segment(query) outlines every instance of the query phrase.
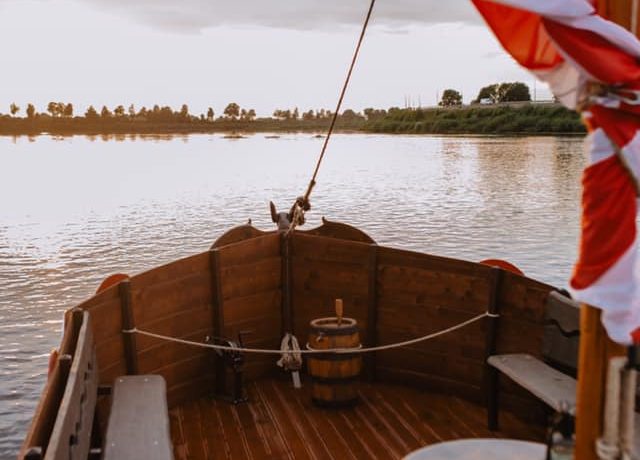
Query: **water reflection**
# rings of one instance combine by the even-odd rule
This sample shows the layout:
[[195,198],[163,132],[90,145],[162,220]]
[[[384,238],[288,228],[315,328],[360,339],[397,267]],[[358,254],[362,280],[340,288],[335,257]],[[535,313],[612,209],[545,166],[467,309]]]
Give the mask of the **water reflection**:
[[[258,228],[272,228],[267,206],[270,199],[283,209],[305,190],[323,139],[303,134],[280,134],[278,138],[253,135],[239,141],[223,139],[221,135],[170,135],[42,137],[25,141],[2,137],[0,196],[9,197],[0,208],[0,458],[13,456],[20,443],[44,381],[47,351],[58,344],[62,312],[91,294],[102,279],[113,272],[134,273],[205,249],[225,230],[250,218]],[[357,225],[382,244],[474,260],[495,257],[511,260],[528,274],[561,286],[569,273],[577,245],[580,173],[584,163],[580,138],[425,137],[360,135],[338,135],[332,140],[312,198],[309,226],[319,224],[321,216]]]

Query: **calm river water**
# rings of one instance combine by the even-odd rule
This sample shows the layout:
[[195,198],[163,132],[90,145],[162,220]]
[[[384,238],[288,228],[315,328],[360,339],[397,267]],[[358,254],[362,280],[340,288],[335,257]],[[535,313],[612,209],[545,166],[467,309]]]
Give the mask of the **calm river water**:
[[[225,139],[219,135],[143,138],[0,138],[0,458],[13,458],[20,444],[45,379],[48,351],[59,343],[62,312],[92,294],[103,277],[116,272],[134,273],[206,249],[216,237],[229,228],[251,219],[258,228],[272,229],[268,211],[269,199],[284,209],[306,188],[322,140],[308,134],[286,135],[273,139],[257,134],[244,139]],[[516,264],[529,276],[563,287],[576,255],[579,220],[580,177],[585,161],[580,138],[537,137],[533,138],[389,136],[359,135],[336,135],[330,145],[312,199],[307,228],[320,224],[321,216],[358,226],[381,244],[476,261],[486,258],[504,258]]]

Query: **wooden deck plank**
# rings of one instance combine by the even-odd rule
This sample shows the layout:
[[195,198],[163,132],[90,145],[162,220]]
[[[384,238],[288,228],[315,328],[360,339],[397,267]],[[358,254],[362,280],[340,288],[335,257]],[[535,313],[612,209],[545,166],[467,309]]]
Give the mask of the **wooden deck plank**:
[[287,417],[291,419],[296,426],[300,427],[306,443],[311,449],[315,458],[323,459],[332,457],[323,438],[314,423],[310,423],[305,416],[304,411],[297,410],[297,406],[292,402],[295,402],[296,396],[293,389],[288,387],[292,384],[288,381],[289,385],[285,384],[281,381],[273,381],[271,387],[275,393],[274,399],[277,399],[284,409]]
[[370,386],[363,391],[359,391],[359,395],[360,401],[370,407],[380,419],[385,421],[385,425],[389,426],[393,434],[402,444],[407,451],[411,451],[423,446],[427,443],[413,427],[405,422],[403,418],[398,416],[398,414],[387,402],[385,397],[375,390],[375,386]]
[[301,390],[294,390],[289,379],[272,378],[252,382],[247,385],[248,403],[235,406],[221,400],[205,398],[185,404],[171,411],[171,429],[176,459],[345,459],[397,459],[422,446],[448,440],[476,437],[497,437],[541,441],[544,433],[543,427],[528,425],[513,414],[503,411],[503,432],[489,432],[486,426],[486,412],[484,407],[453,396],[390,384],[360,384],[359,391],[360,403],[353,408],[337,409],[318,408],[311,403],[309,383],[305,381]]
[[385,452],[384,448],[380,445],[375,438],[364,439],[370,435],[367,431],[360,428],[361,423],[359,419],[354,420],[355,409],[353,409],[338,411],[327,411],[325,416],[328,421],[334,426],[336,431],[349,446],[349,450],[358,458],[367,458],[376,459],[381,452]]
[[286,403],[280,400],[274,388],[273,381],[268,381],[256,386],[257,391],[270,412],[279,428],[280,433],[283,435],[293,454],[293,458],[310,459],[314,460],[322,457],[316,457],[314,453],[314,447],[311,443],[307,433],[307,427],[302,426]]
[[186,446],[186,453],[187,459],[208,459],[207,454],[205,449],[202,428],[202,418],[198,401],[193,401],[186,406],[182,412],[182,425]]
[[376,432],[383,435],[394,455],[401,455],[401,453],[411,451],[411,446],[407,443],[402,438],[389,419],[384,417],[376,406],[367,396],[364,391],[358,391],[359,399],[359,403],[356,409],[361,411]]
[[278,413],[268,399],[263,390],[264,382],[260,384],[255,383],[254,388],[255,394],[263,405],[276,430],[278,435],[282,440],[285,446],[288,458],[300,458],[309,459],[310,455],[300,437],[299,433],[292,424],[290,420]]
[[[409,402],[404,398],[399,397],[396,393],[385,388],[379,388],[388,403],[392,405],[407,422],[420,432],[422,436],[430,440],[427,444],[432,444],[455,438],[445,427],[437,427],[430,418],[430,414],[428,404],[422,401]],[[423,409],[424,405],[428,409]]]
[[234,416],[233,405],[221,400],[215,400],[215,406],[228,448],[228,458],[235,460],[248,458],[252,458],[251,452],[245,431]]
[[202,433],[205,438],[203,442],[207,459],[228,459],[227,453],[228,449],[225,441],[223,429],[219,421],[219,416],[216,405],[214,400],[209,398],[203,398],[198,401],[199,408],[202,418]]
[[262,431],[268,444],[268,449],[270,452],[270,458],[279,458],[286,459],[291,458],[289,449],[274,422],[271,418],[267,409],[256,390],[256,384],[252,383],[248,388],[250,403],[247,405],[254,419]]
[[185,440],[182,422],[182,408],[178,407],[169,411],[171,436],[174,450],[174,456],[177,460],[181,460],[187,458],[187,444]]
[[[364,457],[356,455],[353,448],[336,429],[334,424],[331,423],[326,417],[323,410],[315,406],[308,397],[308,393],[297,390],[294,393],[295,410],[299,411],[304,417],[304,423],[313,424],[317,433],[321,436],[327,448],[329,454],[329,458],[336,458],[335,453],[340,451],[342,459],[352,459],[356,460]],[[286,382],[290,385],[292,383]]]

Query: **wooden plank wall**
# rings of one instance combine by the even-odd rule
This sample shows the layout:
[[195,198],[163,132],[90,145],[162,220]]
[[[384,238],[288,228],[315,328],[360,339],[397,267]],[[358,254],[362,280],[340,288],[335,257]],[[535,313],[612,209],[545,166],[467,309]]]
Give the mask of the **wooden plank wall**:
[[[239,331],[247,332],[244,345],[265,348],[278,348],[284,331],[291,325],[301,344],[306,343],[310,320],[333,315],[334,299],[344,299],[345,315],[358,320],[363,344],[374,345],[406,340],[455,325],[487,310],[494,296],[501,314],[496,345],[497,353],[524,352],[540,356],[544,302],[550,286],[505,272],[498,292],[492,294],[496,273],[494,269],[473,263],[377,246],[373,244],[295,233],[288,242],[278,233],[269,234],[213,249],[131,277],[127,289],[115,285],[80,305],[89,310],[95,334],[101,383],[110,384],[116,376],[131,372],[161,374],[167,381],[169,401],[171,406],[213,390],[215,374],[212,351],[158,340],[138,335],[129,344],[121,332],[128,310],[122,306],[130,305],[130,323],[142,330],[203,342],[207,336],[219,335],[236,340]],[[402,382],[413,381],[428,388],[453,392],[482,401],[487,320],[483,320],[462,330],[428,342],[403,349],[378,353],[375,362],[368,360],[369,375]],[[248,378],[255,378],[274,370],[277,356],[247,355],[245,369]],[[521,390],[504,383],[505,394],[523,397]],[[286,308],[283,292],[289,286],[291,309]],[[282,255],[288,253],[290,258],[287,278]],[[125,358],[127,347],[135,349],[135,360]]]
[[[212,299],[211,274],[208,253],[202,253],[176,261],[168,265],[151,270],[131,278],[130,299],[133,324],[139,329],[164,335],[199,342],[205,342],[206,338],[212,335]],[[166,379],[168,401],[171,406],[211,391],[213,379],[212,350],[175,343],[140,335],[135,335],[136,360],[133,372],[141,374],[160,374]]]
[[[218,258],[220,275],[219,291],[215,301],[221,320],[220,335],[237,341],[239,331],[243,333],[243,342],[245,346],[262,348],[279,349],[282,336],[281,322],[282,282],[281,239],[279,234],[273,233],[219,248]],[[277,355],[258,355],[246,354],[244,371],[248,378],[255,378],[276,368]]]
[[[505,271],[503,277],[502,286],[498,295],[498,302],[500,315],[496,348],[496,354],[517,353],[528,353],[542,360],[542,343],[544,328],[544,316],[546,299],[553,287],[540,282]],[[500,396],[503,406],[527,413],[537,409],[538,414],[531,413],[532,416],[540,416],[539,404],[532,404],[533,400],[527,391],[503,376],[500,380]]]
[[[281,336],[281,281],[280,236],[274,233],[229,245],[179,260],[137,275],[90,298],[79,306],[91,312],[92,327],[95,334],[100,383],[110,385],[117,376],[129,373],[149,373],[162,375],[166,379],[169,404],[173,406],[189,399],[212,392],[214,385],[213,351],[161,340],[138,334],[132,335],[122,334],[122,328],[133,327],[146,331],[183,339],[202,342],[216,334],[236,340],[239,331],[247,332],[244,338],[246,346],[279,348]],[[247,356],[246,370],[248,377],[255,377],[275,368],[276,356]]]
[[116,377],[126,373],[122,335],[122,325],[121,304],[119,286],[115,285],[105,290],[82,303],[77,307],[89,311],[96,348],[97,360],[99,372],[99,382],[103,385],[111,385]]
[[[378,337],[381,345],[415,338],[453,326],[486,311],[490,300],[492,281],[492,268],[468,262],[380,247],[378,255]],[[476,400],[482,400],[486,337],[484,320],[452,333],[409,347],[378,353],[377,368],[380,377],[402,382],[418,382],[428,388],[457,393]]]
[[292,321],[294,332],[302,346],[307,342],[310,321],[320,317],[335,316],[334,303],[336,298],[342,298],[344,302],[344,316],[357,319],[361,340],[364,344],[367,332],[370,286],[369,280],[370,276],[371,245],[363,243],[296,233],[291,242],[291,264],[292,268],[291,297],[293,316]]
[[[345,315],[358,319],[363,344],[379,345],[407,340],[456,325],[486,311],[493,301],[502,316],[497,324],[496,353],[529,353],[540,357],[545,299],[552,286],[479,264],[356,242],[296,233],[292,239],[290,251],[292,272],[291,278],[292,325],[300,343],[306,342],[310,321],[315,318],[333,315],[334,298],[344,298]],[[383,380],[415,383],[427,388],[455,393],[477,401],[484,401],[486,397],[486,371],[485,362],[488,340],[487,331],[489,320],[485,319],[443,337],[402,349],[377,353],[373,371],[369,373]],[[503,378],[502,383],[505,405],[509,407],[531,406],[533,399]],[[367,330],[374,325],[375,331]]]

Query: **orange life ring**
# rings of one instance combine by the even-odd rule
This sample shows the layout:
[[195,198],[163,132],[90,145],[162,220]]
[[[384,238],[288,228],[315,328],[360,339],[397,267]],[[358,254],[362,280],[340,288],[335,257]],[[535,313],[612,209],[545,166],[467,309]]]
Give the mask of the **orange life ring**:
[[480,264],[501,268],[508,271],[519,275],[524,276],[524,272],[523,272],[517,267],[509,262],[499,259],[487,259],[480,262]]
[[101,292],[110,287],[124,280],[129,278],[129,276],[125,274],[114,274],[107,277],[100,285],[96,291],[96,294]]

